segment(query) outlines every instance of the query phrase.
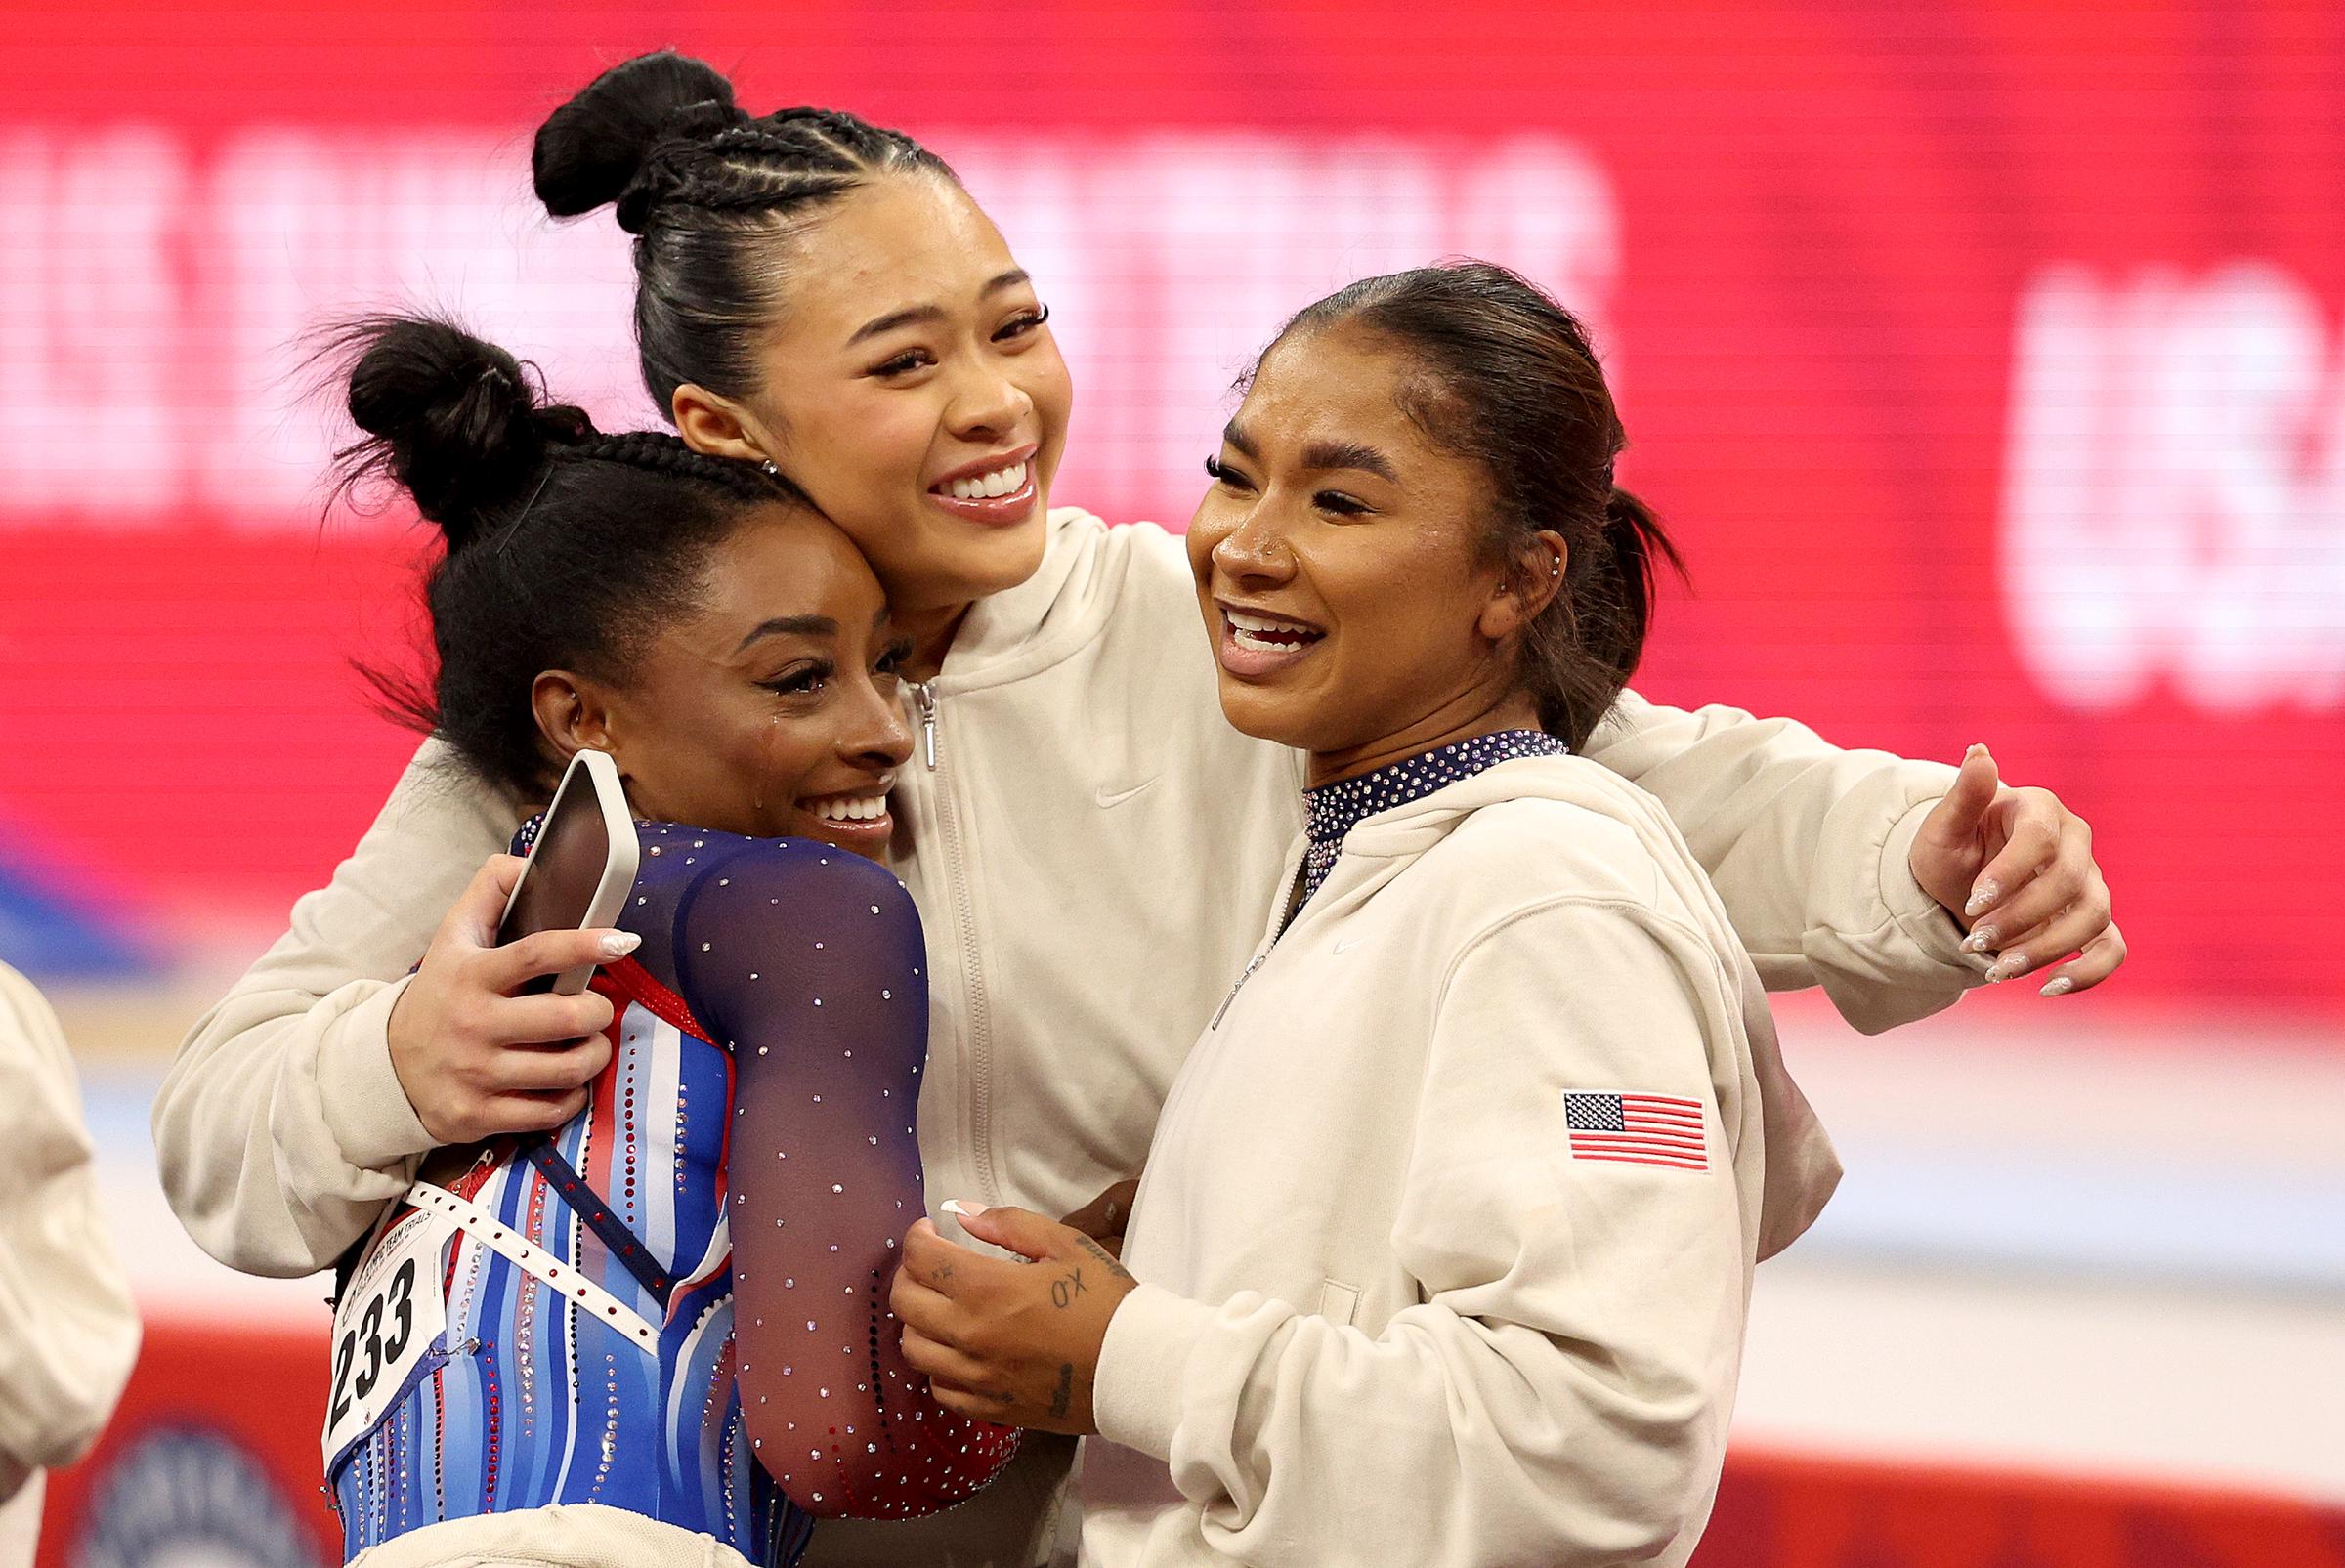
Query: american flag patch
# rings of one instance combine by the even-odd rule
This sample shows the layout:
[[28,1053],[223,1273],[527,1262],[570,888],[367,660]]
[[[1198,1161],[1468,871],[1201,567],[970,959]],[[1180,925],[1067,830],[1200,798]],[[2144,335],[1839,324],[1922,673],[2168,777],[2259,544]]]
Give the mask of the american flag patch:
[[1603,1091],[1566,1091],[1563,1096],[1570,1152],[1576,1160],[1646,1164],[1694,1170],[1707,1169],[1703,1107],[1697,1101],[1678,1097]]

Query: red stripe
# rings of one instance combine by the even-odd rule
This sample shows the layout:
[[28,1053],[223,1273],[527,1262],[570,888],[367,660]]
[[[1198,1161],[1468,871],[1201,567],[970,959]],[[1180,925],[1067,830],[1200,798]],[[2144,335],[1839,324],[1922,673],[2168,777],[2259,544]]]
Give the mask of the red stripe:
[[603,966],[602,972],[624,996],[639,1003],[655,1016],[683,1032],[705,1041],[712,1041],[711,1034],[699,1023],[683,999],[658,980],[634,958],[627,957]]
[[1699,1112],[1647,1106],[1624,1106],[1622,1115],[1632,1118],[1659,1121],[1699,1123],[1704,1120]]
[[1699,1135],[1689,1136],[1654,1131],[1632,1129],[1624,1132],[1581,1130],[1571,1133],[1573,1140],[1592,1139],[1652,1143],[1699,1149],[1706,1145]]
[[1692,1170],[1707,1170],[1706,1162],[1621,1153],[1583,1153],[1578,1158],[1591,1162],[1623,1163],[1642,1164]]
[[1698,1111],[1701,1102],[1676,1097],[1625,1094],[1618,1097],[1626,1104],[1653,1105],[1682,1108]]
[[1575,1158],[1649,1158],[1706,1165],[1706,1156],[1699,1152],[1692,1152],[1621,1146],[1598,1147],[1576,1147],[1572,1152]]

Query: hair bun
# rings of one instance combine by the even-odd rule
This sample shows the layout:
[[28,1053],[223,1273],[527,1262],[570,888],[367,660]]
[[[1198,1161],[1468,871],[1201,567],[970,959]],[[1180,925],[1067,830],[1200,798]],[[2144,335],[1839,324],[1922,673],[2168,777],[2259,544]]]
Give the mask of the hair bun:
[[511,355],[446,320],[381,317],[354,323],[336,334],[336,346],[349,355],[347,410],[367,439],[343,454],[346,481],[376,471],[387,474],[409,491],[422,515],[442,529],[452,551],[476,538],[534,486],[548,459],[549,438],[584,423],[575,409],[540,406],[520,364]]
[[[618,201],[645,172],[660,143],[681,137],[704,137],[746,120],[727,78],[704,63],[668,50],[632,58],[604,73],[551,114],[538,131],[533,145],[533,167],[535,192],[553,217],[576,216]],[[642,202],[621,213],[622,227],[640,233]]]

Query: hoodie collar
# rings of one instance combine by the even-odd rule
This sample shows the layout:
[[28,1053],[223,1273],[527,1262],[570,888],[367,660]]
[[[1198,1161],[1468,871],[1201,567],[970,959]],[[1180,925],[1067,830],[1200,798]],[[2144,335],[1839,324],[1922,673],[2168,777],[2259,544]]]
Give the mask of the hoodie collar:
[[1365,775],[1303,790],[1307,846],[1300,904],[1308,902],[1332,869],[1352,827],[1368,818],[1404,807],[1501,763],[1521,758],[1569,755],[1569,748],[1555,737],[1537,730],[1511,730],[1468,738],[1387,765]]
[[1084,549],[1087,537],[1101,527],[1095,518],[1078,508],[1053,508],[1047,515],[1045,553],[1036,572],[1022,583],[973,602],[958,631],[934,685],[947,695],[1024,678],[1062,659],[1098,635],[1117,601],[1120,584],[1104,552]]

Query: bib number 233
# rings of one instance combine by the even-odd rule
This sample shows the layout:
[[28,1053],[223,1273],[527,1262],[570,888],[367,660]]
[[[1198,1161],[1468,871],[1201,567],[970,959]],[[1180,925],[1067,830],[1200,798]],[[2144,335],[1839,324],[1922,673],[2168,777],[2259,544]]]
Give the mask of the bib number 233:
[[343,1448],[374,1426],[442,1335],[446,1322],[442,1284],[445,1248],[453,1228],[436,1214],[411,1214],[386,1231],[354,1275],[337,1307],[333,1328],[332,1379],[322,1445],[323,1461],[329,1468]]

